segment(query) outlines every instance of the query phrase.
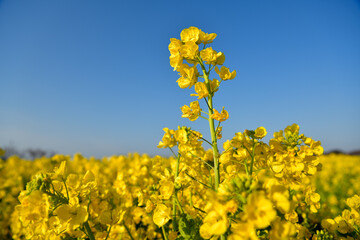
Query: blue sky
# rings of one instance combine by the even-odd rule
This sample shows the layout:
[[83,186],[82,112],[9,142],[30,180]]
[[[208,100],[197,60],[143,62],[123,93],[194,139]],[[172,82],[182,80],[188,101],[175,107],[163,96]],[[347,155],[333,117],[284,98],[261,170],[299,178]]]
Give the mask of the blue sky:
[[132,1],[94,1],[90,0],[36,1],[0,0],[0,146],[14,145],[20,149],[40,148],[66,154],[80,152],[87,156],[94,155],[98,157],[133,152],[167,155],[169,151],[155,148],[163,134],[162,127],[175,128],[179,125],[187,125],[208,135],[207,121],[201,119],[195,122],[181,118],[180,107],[194,100],[189,94],[194,90],[180,89],[176,82],[178,76],[169,65],[169,53],[167,48],[170,38],[179,38],[182,29],[192,26],[200,27],[205,32],[219,34],[212,46],[215,50],[224,52],[226,57],[225,66],[237,70],[237,78],[224,83],[214,100],[217,108],[224,106],[229,111],[230,119],[223,124],[223,139],[233,138],[234,133],[263,126],[267,129],[270,137],[273,133],[293,123],[299,123],[301,133],[320,141],[326,151],[337,149],[348,151],[360,149],[360,1],[343,0],[247,1]]

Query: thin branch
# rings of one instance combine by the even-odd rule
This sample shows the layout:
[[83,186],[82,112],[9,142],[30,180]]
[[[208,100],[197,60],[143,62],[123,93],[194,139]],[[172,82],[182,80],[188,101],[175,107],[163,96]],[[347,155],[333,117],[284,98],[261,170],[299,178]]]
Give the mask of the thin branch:
[[204,98],[205,101],[209,109],[211,109],[212,112],[214,110],[210,107],[208,102],[206,98]]
[[168,238],[166,234],[164,226],[160,227],[162,228],[162,232],[163,234],[164,240],[168,240]]
[[169,148],[173,154],[176,159],[177,157],[175,153],[170,146]]
[[205,211],[201,209],[194,206],[193,207],[193,208],[203,213],[207,213]]
[[130,231],[126,224],[125,225],[125,221],[123,221],[123,224],[128,234],[131,239],[132,240],[134,240],[133,236],[132,236]]
[[209,141],[202,137],[199,138],[203,140],[206,142],[211,146],[213,146],[212,143],[209,142]]
[[208,163],[202,159],[191,152],[189,152],[192,156],[198,159],[207,165],[211,168],[213,168],[213,166],[212,166]]
[[207,185],[208,184],[203,183],[195,178],[193,176],[189,175],[187,171],[185,171],[185,174],[192,179],[206,187],[210,189],[211,189],[213,188]]
[[199,117],[203,118],[203,119],[207,120],[209,119],[200,115]]
[[112,226],[111,224],[107,233],[107,235],[105,239],[106,240],[108,239]]
[[200,112],[203,113],[207,115],[209,115],[207,112],[203,111]]

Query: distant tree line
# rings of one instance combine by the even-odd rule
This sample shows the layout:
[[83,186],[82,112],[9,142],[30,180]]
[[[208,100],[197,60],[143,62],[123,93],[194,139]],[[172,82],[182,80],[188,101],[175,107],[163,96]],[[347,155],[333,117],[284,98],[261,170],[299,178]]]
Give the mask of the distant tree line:
[[34,159],[43,157],[43,156],[47,157],[51,157],[55,155],[56,153],[55,151],[51,151],[38,148],[29,148],[24,150],[20,150],[14,146],[10,145],[9,146],[5,146],[1,148],[4,150],[5,150],[5,155],[0,157],[1,159],[5,160],[14,155],[18,156],[21,158],[34,160]]
[[337,149],[333,150],[323,153],[326,155],[329,154],[341,154],[356,155],[360,155],[360,150],[356,150],[349,152],[345,152],[341,150]]

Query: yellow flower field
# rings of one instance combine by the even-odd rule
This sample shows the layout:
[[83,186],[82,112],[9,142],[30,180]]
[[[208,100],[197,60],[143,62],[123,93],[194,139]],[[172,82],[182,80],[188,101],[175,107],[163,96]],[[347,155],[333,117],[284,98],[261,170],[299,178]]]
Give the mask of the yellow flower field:
[[180,88],[193,88],[195,100],[181,107],[182,117],[194,121],[203,121],[209,125],[210,139],[205,139],[201,133],[184,125],[174,129],[164,128],[164,134],[157,147],[171,151],[173,156],[168,158],[135,154],[106,157],[102,159],[86,158],[79,154],[73,156],[57,155],[50,158],[44,157],[30,161],[14,156],[0,162],[0,239],[167,239],[216,239],[243,240],[269,239],[274,240],[297,239],[360,239],[360,156],[324,155],[321,142],[305,136],[296,123],[274,133],[273,138],[266,142],[262,140],[267,134],[265,127],[235,133],[232,139],[222,141],[222,126],[231,115],[223,106],[215,106],[214,97],[222,84],[230,84],[236,77],[236,71],[225,67],[225,55],[207,46],[217,37],[215,33],[206,33],[194,26],[180,32],[180,39],[170,38],[170,64],[180,76],[177,82]]

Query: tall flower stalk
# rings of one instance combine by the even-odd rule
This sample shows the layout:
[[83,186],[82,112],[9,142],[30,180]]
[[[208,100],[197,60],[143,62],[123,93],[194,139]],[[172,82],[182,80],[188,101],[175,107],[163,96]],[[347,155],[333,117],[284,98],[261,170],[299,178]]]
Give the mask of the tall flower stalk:
[[[217,191],[220,182],[219,161],[219,152],[217,144],[217,139],[215,126],[213,118],[209,117],[208,119],[211,137],[211,144],[213,152],[214,164],[214,189]],[[206,71],[206,70],[201,58],[198,58],[203,74],[205,83],[208,90],[209,88],[210,92],[207,98],[208,99],[205,99],[208,109],[208,115],[211,116],[214,114],[213,107],[213,93],[211,92],[211,88],[209,78],[210,72]]]
[[[212,187],[217,192],[220,182],[220,174],[218,140],[221,138],[221,128],[220,123],[228,119],[228,112],[223,108],[220,113],[214,107],[213,99],[215,94],[219,89],[220,84],[225,80],[234,79],[236,75],[236,71],[230,72],[228,68],[222,66],[225,60],[225,56],[222,52],[218,52],[207,46],[218,36],[214,33],[208,34],[195,27],[190,27],[182,31],[180,35],[181,39],[172,38],[169,45],[170,57],[170,64],[175,70],[179,72],[180,77],[177,81],[180,88],[191,88],[194,86],[195,93],[190,96],[197,96],[199,100],[204,98],[208,112],[203,111],[200,107],[199,101],[192,101],[189,106],[185,105],[181,107],[182,117],[187,118],[192,121],[196,121],[199,117],[207,120],[210,128],[211,142],[201,137],[201,139],[210,144],[212,149],[213,161],[212,168],[214,173],[214,177]],[[158,147],[171,147],[172,143],[163,137],[163,141]],[[210,73],[214,68],[220,79],[220,81],[216,79],[210,80]],[[203,49],[200,51],[198,47],[202,45]],[[219,122],[215,127],[215,121]],[[204,78],[201,82],[199,78]],[[222,68],[219,70],[218,66]]]
[[[180,35],[181,39],[172,38],[169,45],[170,57],[170,64],[175,70],[179,72],[180,77],[177,81],[180,88],[194,88],[195,93],[190,96],[195,96],[199,98],[188,105],[184,105],[181,109],[183,118],[187,118],[191,121],[196,121],[199,117],[207,120],[210,128],[211,141],[206,140],[201,134],[186,127],[182,127],[177,130],[164,129],[165,134],[158,146],[160,148],[170,148],[177,160],[174,177],[172,217],[173,221],[173,230],[177,231],[177,207],[180,211],[180,216],[184,214],[180,203],[177,196],[176,182],[179,176],[179,167],[181,158],[197,160],[201,161],[214,173],[209,175],[211,181],[207,184],[185,172],[187,176],[204,186],[211,188],[216,192],[220,184],[220,173],[218,139],[221,139],[221,122],[227,120],[229,116],[227,111],[223,108],[221,112],[215,109],[213,100],[215,92],[217,92],[221,83],[225,80],[234,79],[236,75],[236,71],[231,72],[228,68],[222,66],[225,60],[225,55],[221,52],[217,52],[206,45],[213,42],[217,35],[214,33],[208,34],[195,27],[190,27],[182,31]],[[212,159],[208,159],[206,153],[201,145],[203,140],[211,146],[212,155]],[[210,79],[210,73],[214,68],[220,79]],[[207,112],[201,109],[199,99],[204,99],[207,108]],[[157,225],[162,228],[164,238],[166,238],[166,232],[162,225],[166,223],[160,220]],[[172,149],[173,145],[178,147],[178,155]],[[180,222],[188,221],[180,218]],[[225,239],[225,235],[221,235],[221,239]],[[199,51],[201,44],[203,49]],[[212,165],[208,161],[213,160]],[[217,68],[221,65],[221,69]],[[190,202],[192,197],[190,194]],[[201,82],[200,78],[204,79]],[[217,126],[214,125],[217,121]]]

